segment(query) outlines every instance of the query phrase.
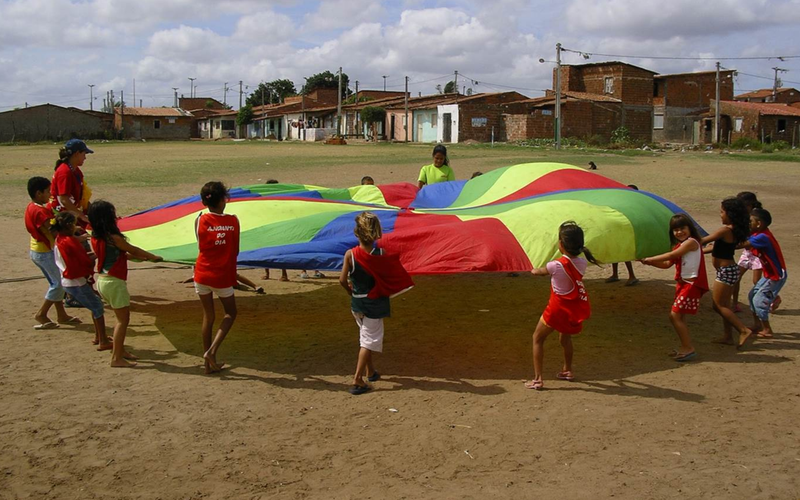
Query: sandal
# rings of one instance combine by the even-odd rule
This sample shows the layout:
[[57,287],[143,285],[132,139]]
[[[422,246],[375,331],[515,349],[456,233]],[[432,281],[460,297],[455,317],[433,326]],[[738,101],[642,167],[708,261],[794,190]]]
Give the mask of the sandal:
[[64,321],[59,321],[59,324],[80,324],[83,322],[79,319],[81,318],[75,317],[73,316]]
[[685,362],[694,359],[696,356],[696,351],[692,351],[692,352],[681,354],[680,353],[674,357],[674,360],[678,362]]
[[561,371],[563,372],[559,372],[556,376],[557,379],[562,380],[568,381],[572,381],[574,380],[574,376],[572,372],[570,371]]
[[524,383],[525,388],[535,390],[542,390],[543,388],[543,381],[541,380],[532,380]]
[[371,387],[367,385],[353,385],[347,390],[353,395],[360,395],[370,391]]
[[372,375],[367,377],[367,380],[370,382],[375,382],[381,379],[381,376],[379,372],[375,371]]

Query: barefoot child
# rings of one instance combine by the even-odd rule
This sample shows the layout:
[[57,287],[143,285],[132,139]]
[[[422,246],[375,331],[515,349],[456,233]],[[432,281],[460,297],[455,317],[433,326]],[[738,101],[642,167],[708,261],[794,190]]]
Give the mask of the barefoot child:
[[359,241],[359,245],[347,251],[344,257],[344,264],[339,281],[351,297],[351,311],[359,328],[360,346],[356,370],[349,392],[354,395],[360,395],[372,389],[364,381],[362,376],[366,375],[368,381],[374,382],[380,379],[380,374],[375,370],[372,359],[372,352],[382,352],[384,329],[383,317],[390,317],[390,297],[395,296],[413,287],[413,282],[396,255],[384,255],[383,250],[374,246],[383,234],[379,219],[374,213],[364,212],[356,216],[355,234]]
[[[628,274],[628,279],[626,282],[625,286],[634,286],[639,283],[639,279],[635,275],[633,267],[632,262],[626,260],[625,264]],[[612,275],[604,281],[607,283],[611,283],[619,281],[619,263],[614,262],[616,263],[612,263]],[[639,191],[638,186],[632,184],[627,186],[628,188]],[[591,165],[594,165],[593,162],[590,162]]]
[[56,237],[55,261],[61,272],[61,283],[67,293],[74,297],[81,305],[91,311],[95,329],[95,337],[93,344],[98,345],[97,351],[112,350],[112,344],[105,333],[104,306],[87,280],[93,273],[93,260],[75,235],[77,219],[73,212],[63,211],[57,215],[53,228],[58,233]]
[[[752,252],[749,248],[744,248],[738,262],[740,274],[739,279],[733,289],[732,303],[734,307],[734,312],[740,312],[739,303],[739,296],[741,281],[744,275],[748,270],[752,270],[754,286],[762,276],[762,269],[760,261]],[[737,196],[744,204],[749,215],[754,208],[762,208],[762,204],[759,202],[755,193],[745,191],[737,194]]]
[[[58,328],[60,324],[76,324],[81,322],[78,318],[69,316],[65,310],[63,301],[65,292],[61,284],[61,275],[54,258],[55,239],[51,230],[52,210],[47,206],[50,196],[50,180],[43,177],[33,177],[28,181],[27,190],[32,201],[26,208],[24,219],[26,228],[31,236],[29,254],[32,261],[40,270],[48,281],[49,286],[42,305],[35,315],[36,324],[33,328],[39,330]],[[53,305],[56,309],[58,323],[51,322],[48,316],[48,312]]]
[[[597,265],[598,262],[584,245],[584,232],[574,221],[568,221],[561,224],[559,231],[559,249],[562,254],[561,258],[548,263],[545,268],[532,269],[531,273],[538,276],[551,276],[551,293],[547,306],[538,323],[533,335],[533,351],[534,379],[525,383],[526,388],[537,390],[543,389],[542,373],[543,369],[544,343],[547,337],[554,331],[558,331],[564,354],[564,364],[562,370],[555,376],[559,379],[571,381],[575,378],[572,369],[573,348],[572,336],[582,332],[582,323],[590,317],[591,312],[589,300],[582,279],[588,265],[587,260]],[[587,259],[579,257],[583,253]]]
[[[742,346],[752,333],[735,314],[730,304],[732,296],[733,288],[739,280],[739,267],[734,258],[734,252],[737,246],[746,241],[750,233],[749,226],[749,217],[745,206],[739,198],[727,198],[721,202],[720,211],[720,216],[723,226],[702,239],[701,244],[714,243],[711,250],[713,267],[717,270],[712,293],[714,310],[723,318],[723,336],[714,342],[718,343]],[[738,332],[738,340],[734,340],[732,335],[734,327]]]
[[111,367],[132,367],[137,363],[126,361],[138,359],[124,349],[124,344],[130,317],[130,298],[127,286],[127,268],[128,254],[136,259],[158,262],[163,258],[130,244],[118,228],[115,207],[110,202],[99,200],[89,205],[87,216],[92,228],[92,246],[97,256],[98,292],[114,311],[117,323],[114,329]]
[[[205,373],[209,374],[219,372],[225,363],[218,363],[216,358],[217,352],[233,324],[237,314],[234,292],[234,287],[237,283],[237,273],[236,264],[239,250],[240,225],[237,216],[223,213],[229,198],[228,190],[222,182],[213,181],[205,184],[202,188],[200,194],[203,204],[208,208],[208,212],[199,215],[195,223],[199,252],[194,271],[195,288],[202,304],[204,313],[201,332],[203,340]],[[212,343],[212,332],[215,319],[215,313],[212,293],[218,295],[225,313]]]
[[696,357],[696,352],[691,341],[685,319],[686,314],[692,315],[697,314],[701,296],[709,290],[707,279],[705,264],[698,231],[692,220],[685,214],[677,214],[670,219],[670,240],[674,246],[671,252],[643,259],[641,263],[667,270],[672,264],[676,266],[675,278],[676,282],[675,298],[670,313],[670,320],[681,342],[681,346],[669,354],[678,362],[687,361]]
[[755,208],[750,215],[750,221],[752,234],[745,244],[746,248],[750,248],[754,255],[760,259],[763,270],[763,276],[749,293],[749,300],[759,338],[773,338],[773,332],[769,320],[770,308],[782,288],[785,284],[788,276],[785,263],[779,243],[769,229],[772,222],[771,214],[763,208]]

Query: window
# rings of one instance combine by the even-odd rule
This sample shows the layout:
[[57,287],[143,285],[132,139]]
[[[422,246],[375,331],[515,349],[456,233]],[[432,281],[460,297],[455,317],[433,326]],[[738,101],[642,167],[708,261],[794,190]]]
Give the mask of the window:
[[734,120],[734,132],[741,132],[743,127],[743,117],[736,117]]
[[219,121],[215,121],[214,124],[214,128],[216,129],[220,129],[220,123]]
[[656,114],[654,115],[653,128],[656,129],[663,129],[664,127],[664,115],[662,114]]
[[438,115],[437,113],[433,113],[431,116],[431,127],[437,127],[438,121]]
[[160,120],[154,120],[153,125],[155,130],[156,129],[160,129]]
[[168,123],[170,124],[174,124],[176,123],[176,119],[174,118],[168,118]]
[[787,123],[786,119],[779,119],[777,122],[777,132],[782,133],[786,131],[786,123]]
[[222,130],[232,131],[235,130],[235,121],[233,120],[222,120]]
[[604,93],[611,94],[613,94],[614,90],[614,78],[612,77],[605,77],[604,82]]

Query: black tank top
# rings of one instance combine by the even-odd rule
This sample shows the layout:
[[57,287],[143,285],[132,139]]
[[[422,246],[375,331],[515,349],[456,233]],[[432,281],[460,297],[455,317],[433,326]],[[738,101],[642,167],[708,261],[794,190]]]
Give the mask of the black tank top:
[[736,247],[736,243],[731,243],[725,242],[722,238],[715,241],[712,251],[712,257],[724,260],[734,260],[734,252]]

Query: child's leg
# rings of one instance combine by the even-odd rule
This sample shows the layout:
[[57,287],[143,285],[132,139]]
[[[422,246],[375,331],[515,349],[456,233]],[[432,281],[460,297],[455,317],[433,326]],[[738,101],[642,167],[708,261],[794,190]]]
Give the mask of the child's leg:
[[786,281],[786,277],[780,280],[771,280],[763,277],[753,290],[757,290],[753,297],[752,302],[756,316],[760,321],[762,327],[757,335],[762,338],[771,338],[774,334],[769,321],[769,315],[771,306]]
[[367,372],[372,363],[371,350],[360,346],[356,370],[353,381],[353,385],[363,386],[366,385],[363,379],[363,376],[368,375]]
[[265,268],[264,270],[264,274],[262,278],[264,280],[268,280],[270,277],[270,273],[268,268]]
[[684,355],[695,351],[690,338],[688,328],[685,322],[685,314],[674,311],[670,311],[670,321],[678,336],[681,343],[681,346],[678,352],[678,355]]
[[204,355],[204,359],[208,362],[209,368],[214,372],[221,370],[223,365],[217,363],[216,356],[218,349],[226,337],[235,320],[237,313],[236,303],[234,294],[227,297],[218,297],[222,303],[225,314],[221,322],[214,339],[211,345]]
[[237,274],[237,280],[242,283],[253,289],[257,289],[258,287],[255,283],[245,276],[240,274]]
[[573,351],[572,335],[567,335],[560,332],[560,339],[561,343],[564,353],[564,361],[563,372],[571,372],[572,370]]
[[712,291],[715,311],[723,317],[724,336],[721,340],[725,340],[732,337],[731,326],[739,332],[740,336],[748,337],[752,332],[749,328],[742,323],[730,307],[730,302],[732,295],[732,286],[715,281]]
[[619,280],[618,275],[618,263],[612,263],[612,275],[604,281],[608,283],[614,282]]
[[540,318],[533,335],[533,352],[534,374],[534,379],[530,382],[542,382],[544,343],[546,339],[554,330],[554,329],[546,324],[542,318]]
[[735,310],[738,310],[739,299],[741,282],[745,273],[747,272],[748,268],[739,266],[739,278],[733,288],[732,297],[732,304]]
[[286,269],[282,269],[281,272],[281,276],[280,281],[288,282],[289,281],[288,274]]
[[628,278],[628,283],[631,283],[638,282],[638,279],[636,278],[632,262],[628,261],[625,262],[629,277]]
[[124,344],[130,317],[130,307],[114,309],[114,311],[117,323],[114,328],[112,357],[111,364],[112,367],[126,367],[135,366],[137,363],[128,362],[127,359],[136,359],[136,357],[128,353],[124,348]]
[[97,318],[93,318],[93,322],[95,330],[95,339],[99,345],[98,344],[97,351],[105,350],[109,350],[112,348],[112,344],[108,338],[105,331],[105,321],[104,316],[101,316]]

